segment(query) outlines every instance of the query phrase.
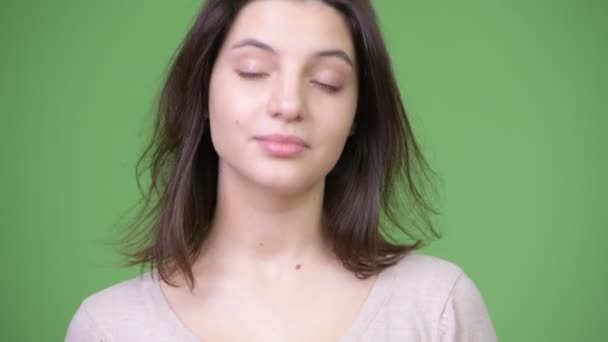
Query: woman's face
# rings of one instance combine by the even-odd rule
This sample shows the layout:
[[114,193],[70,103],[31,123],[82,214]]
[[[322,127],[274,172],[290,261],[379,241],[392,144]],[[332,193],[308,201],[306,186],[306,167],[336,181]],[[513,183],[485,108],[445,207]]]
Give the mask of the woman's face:
[[253,0],[241,10],[224,42],[212,71],[209,98],[210,125],[212,141],[220,159],[220,172],[229,172],[259,185],[285,193],[294,193],[319,184],[336,164],[351,130],[356,109],[358,90],[355,54],[351,35],[345,21],[336,10],[320,1]]

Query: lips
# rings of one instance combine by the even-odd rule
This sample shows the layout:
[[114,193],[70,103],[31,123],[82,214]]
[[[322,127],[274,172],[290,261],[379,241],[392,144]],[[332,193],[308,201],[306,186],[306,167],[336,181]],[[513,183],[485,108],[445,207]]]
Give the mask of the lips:
[[271,135],[258,136],[254,138],[262,148],[264,151],[273,156],[280,157],[291,157],[299,154],[309,147],[305,141],[299,137],[294,135],[286,135],[275,134]]

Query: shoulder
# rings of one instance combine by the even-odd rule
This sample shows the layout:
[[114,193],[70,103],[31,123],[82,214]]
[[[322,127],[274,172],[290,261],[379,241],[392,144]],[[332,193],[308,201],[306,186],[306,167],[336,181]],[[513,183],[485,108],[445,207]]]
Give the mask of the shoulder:
[[153,282],[150,271],[114,284],[89,295],[83,299],[72,318],[67,330],[66,341],[101,341],[112,340],[125,324],[129,322],[142,321],[145,317],[144,313],[151,311],[153,303],[151,292]]
[[441,341],[495,341],[495,335],[488,311],[478,287],[462,267],[454,262],[438,257],[422,254],[418,252],[409,254],[388,269],[386,277],[391,284],[391,299],[389,303],[391,312],[399,319],[418,320],[428,331],[429,336],[433,335],[439,337]]
[[441,315],[450,301],[479,294],[479,290],[473,281],[461,266],[449,260],[416,252],[407,255],[388,269],[386,277],[391,284],[392,296],[400,302],[407,301],[418,306],[424,306],[425,310],[431,311],[435,315]]
[[86,297],[82,303],[94,317],[101,317],[121,315],[126,315],[136,311],[143,310],[150,305],[149,294],[151,282],[150,273],[147,272],[133,278],[119,282],[92,294]]
[[390,298],[388,305],[391,311],[401,319],[410,319],[417,317],[427,322],[439,317],[457,281],[465,275],[463,269],[454,262],[437,257],[416,252],[410,252],[396,263],[383,271],[382,278],[382,287]]
[[425,292],[437,294],[444,293],[452,288],[457,279],[465,275],[464,270],[454,262],[441,258],[416,252],[408,254],[387,270],[388,276],[394,284],[397,290],[407,290],[419,292]]

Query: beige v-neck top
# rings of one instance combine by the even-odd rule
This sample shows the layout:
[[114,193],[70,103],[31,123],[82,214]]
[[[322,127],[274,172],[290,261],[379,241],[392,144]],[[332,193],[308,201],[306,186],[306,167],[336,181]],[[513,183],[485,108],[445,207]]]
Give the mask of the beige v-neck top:
[[[371,290],[358,315],[349,330],[340,338],[339,342],[431,341],[436,342],[452,341],[465,342],[496,342],[497,338],[488,310],[476,285],[458,265],[441,258],[417,253],[406,256],[396,264],[381,272]],[[70,322],[65,339],[66,342],[202,342],[180,321],[167,302],[160,287],[158,275],[154,270],[116,284],[93,294],[84,299]]]

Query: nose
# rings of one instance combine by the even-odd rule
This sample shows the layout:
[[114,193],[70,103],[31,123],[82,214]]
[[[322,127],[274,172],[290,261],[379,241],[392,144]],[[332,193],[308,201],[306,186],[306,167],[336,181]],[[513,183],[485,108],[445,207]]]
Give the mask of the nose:
[[302,121],[304,112],[302,88],[298,77],[288,76],[283,76],[285,77],[278,78],[274,85],[268,101],[268,112],[272,117],[291,122],[292,121]]

